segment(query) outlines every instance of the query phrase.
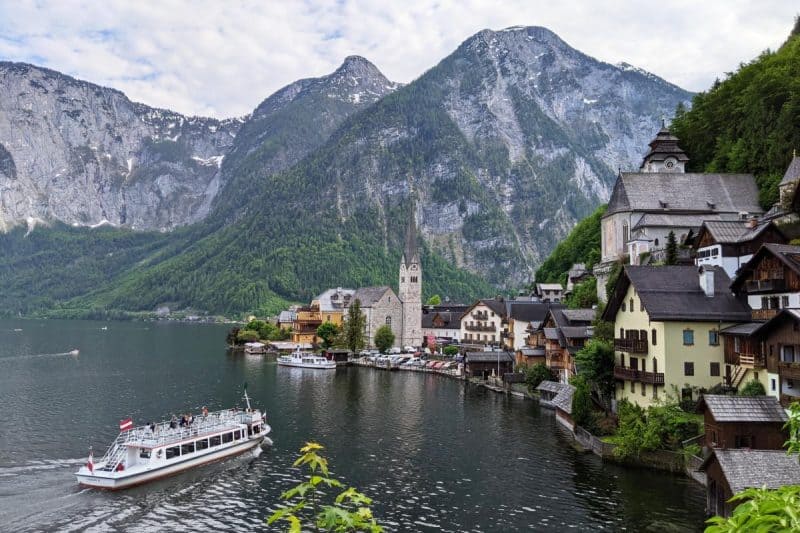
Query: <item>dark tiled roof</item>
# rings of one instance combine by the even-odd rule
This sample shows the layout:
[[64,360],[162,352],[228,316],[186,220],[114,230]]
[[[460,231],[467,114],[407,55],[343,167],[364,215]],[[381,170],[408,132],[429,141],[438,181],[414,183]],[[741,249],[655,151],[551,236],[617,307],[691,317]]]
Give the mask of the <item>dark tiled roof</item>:
[[563,388],[567,386],[567,385],[557,382],[546,380],[540,383],[536,388],[536,390],[556,393],[560,392]]
[[740,268],[730,286],[735,290],[741,284],[744,279],[748,277],[753,270],[760,262],[765,255],[771,255],[777,258],[793,271],[800,275],[800,246],[768,243],[762,245],[759,249],[747,263]]
[[[421,327],[428,329],[460,329],[461,317],[468,306],[443,306],[442,308],[438,307],[431,309],[423,308],[422,314]],[[443,321],[443,325],[439,327],[434,324],[434,321],[437,316]]]
[[571,415],[572,400],[575,390],[574,386],[562,383],[563,387],[552,400],[552,404],[557,408]]
[[591,323],[594,319],[596,314],[596,310],[592,309],[563,309],[561,312],[565,318],[569,321],[569,323],[574,325],[576,322],[580,322]]
[[748,227],[747,222],[739,220],[715,221],[707,221],[703,224],[705,228],[717,244],[735,244],[749,241],[754,239],[770,227],[777,230],[772,222],[761,223],[754,228]]
[[800,157],[794,156],[781,181],[779,185],[785,185],[800,180]]
[[527,357],[544,356],[545,354],[545,349],[537,347],[538,348],[531,348],[525,347],[519,349],[520,354]]
[[480,304],[481,303],[488,307],[498,315],[503,318],[507,316],[506,305],[506,300],[500,300],[496,299],[486,299],[480,300]]
[[361,307],[372,307],[386,292],[391,290],[391,288],[387,286],[378,286],[376,287],[366,287],[357,289],[354,294],[351,301],[359,300]]
[[545,338],[549,340],[559,340],[558,328],[544,328],[544,330]]
[[686,211],[711,214],[723,212],[734,213],[744,212],[755,213],[763,212],[758,203],[758,190],[753,176],[749,174],[656,173],[621,173],[617,180],[604,218],[621,211],[646,211],[656,213],[666,213]]
[[738,324],[721,330],[719,334],[727,335],[743,335],[750,336],[765,323],[761,322],[747,322],[749,323]]
[[710,213],[690,214],[649,213],[648,213],[645,213],[634,226],[633,231],[645,227],[664,227],[687,228],[700,228],[703,223],[709,220],[720,220],[724,221],[735,220],[739,220],[739,214],[725,213],[714,214]]
[[588,331],[588,327],[584,326],[570,326],[561,328],[561,332],[565,338],[573,339],[580,338],[589,338],[590,336]]
[[650,149],[643,159],[642,168],[648,160],[662,161],[671,156],[680,161],[686,162],[690,159],[678,145],[679,139],[670,133],[666,127],[662,127],[657,133],[655,138],[649,143]]
[[788,418],[777,398],[770,396],[758,396],[752,397],[740,396],[712,395],[706,394],[702,397],[697,411],[703,412],[705,406],[711,413],[717,422],[786,422]]
[[530,322],[531,321],[541,321],[545,319],[550,308],[550,304],[539,302],[515,302],[511,301],[509,305],[509,317],[517,320]]
[[498,362],[514,362],[514,356],[508,352],[467,352],[466,357],[466,362]]
[[762,487],[773,489],[788,485],[800,485],[800,465],[797,455],[789,455],[783,450],[717,449],[704,462],[700,470],[705,471],[715,457],[733,493],[739,492],[747,488]]
[[650,319],[657,321],[674,321],[679,320],[749,322],[751,318],[751,313],[748,307],[734,296],[729,289],[730,280],[722,268],[712,267],[714,274],[714,297],[706,296],[699,283],[698,267],[692,266],[638,266],[626,265],[604,313],[604,319],[613,320],[621,304],[629,285],[633,284]]

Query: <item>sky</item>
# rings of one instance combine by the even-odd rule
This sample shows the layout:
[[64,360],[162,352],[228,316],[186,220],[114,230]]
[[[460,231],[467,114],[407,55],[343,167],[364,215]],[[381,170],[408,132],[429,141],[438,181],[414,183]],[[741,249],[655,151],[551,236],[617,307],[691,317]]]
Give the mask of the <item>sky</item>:
[[496,30],[518,25],[547,27],[576,49],[609,63],[628,62],[689,90],[699,91],[768,48],[775,49],[787,38],[800,7],[796,0],[671,0],[667,2],[611,0],[583,1],[505,0],[498,2],[475,0],[356,0],[240,1],[230,0],[48,1],[0,0],[0,60],[29,62],[125,92],[133,100],[187,114],[225,118],[246,115],[274,91],[298,79],[325,75],[336,69],[346,56],[356,54],[368,58],[392,81],[408,83],[455,50],[467,38],[485,28]]

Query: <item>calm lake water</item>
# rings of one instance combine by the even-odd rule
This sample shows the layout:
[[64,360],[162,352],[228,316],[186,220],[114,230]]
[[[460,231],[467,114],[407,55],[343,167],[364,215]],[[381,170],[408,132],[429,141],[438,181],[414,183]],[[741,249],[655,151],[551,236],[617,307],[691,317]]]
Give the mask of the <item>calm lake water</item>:
[[[438,376],[357,368],[323,371],[283,368],[260,357],[227,355],[224,345],[225,326],[76,321],[0,321],[0,528],[4,531],[169,531],[266,530],[265,519],[275,507],[280,493],[298,482],[298,471],[290,467],[301,444],[312,439],[325,444],[333,473],[375,498],[374,512],[388,529],[398,531],[464,531],[567,530],[694,531],[702,529],[704,495],[700,487],[681,477],[603,464],[596,456],[576,453],[560,431],[551,412],[539,409],[533,402],[508,397]],[[255,405],[266,410],[274,444],[259,454],[233,459],[117,494],[79,488],[72,473],[85,461],[89,444],[101,453],[117,434],[118,420],[131,415],[137,425],[183,412],[228,407],[238,401],[245,380]],[[76,348],[81,352],[77,358],[65,353]]]

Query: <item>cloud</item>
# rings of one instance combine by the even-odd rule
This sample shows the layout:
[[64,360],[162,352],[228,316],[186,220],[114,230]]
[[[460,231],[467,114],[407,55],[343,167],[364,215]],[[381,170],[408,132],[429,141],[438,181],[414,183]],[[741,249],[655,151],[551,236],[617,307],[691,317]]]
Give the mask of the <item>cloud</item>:
[[221,118],[246,114],[270,93],[299,78],[324,75],[334,70],[348,54],[367,56],[393,81],[409,82],[440,61],[468,37],[484,28],[497,29],[515,25],[547,26],[575,48],[604,61],[633,63],[689,90],[703,90],[724,73],[755,57],[762,49],[778,47],[789,32],[798,9],[794,2],[783,0],[729,0],[702,3],[685,0],[661,3],[615,0],[600,2],[508,0],[502,3],[473,0],[433,0],[413,2],[380,2],[365,0],[314,0],[277,2],[245,1],[235,2],[166,0],[158,3],[141,2],[70,0],[51,2],[15,2],[0,0],[0,59],[31,62],[124,91],[131,99],[189,114],[209,115]]

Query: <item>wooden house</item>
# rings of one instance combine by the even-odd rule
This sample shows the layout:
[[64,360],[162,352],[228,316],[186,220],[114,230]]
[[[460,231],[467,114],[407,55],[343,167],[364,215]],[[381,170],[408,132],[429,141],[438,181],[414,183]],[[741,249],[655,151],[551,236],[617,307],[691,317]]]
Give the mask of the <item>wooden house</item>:
[[514,364],[514,358],[511,353],[502,351],[492,351],[490,352],[467,352],[464,359],[465,372],[468,378],[488,379],[488,377],[493,375],[499,378],[505,374],[513,372]]
[[754,217],[746,220],[711,220],[703,222],[694,240],[695,246],[695,265],[720,266],[725,270],[729,277],[733,278],[739,269],[750,260],[763,244],[769,243],[784,244],[789,241],[773,221],[762,221]]
[[730,498],[735,494],[749,488],[761,488],[775,489],[788,485],[800,485],[800,464],[796,455],[788,455],[782,450],[724,449],[714,449],[698,470],[706,473],[707,479],[706,491],[707,495],[707,514],[728,517],[739,502],[729,502]]
[[768,396],[733,396],[704,394],[696,410],[704,415],[705,443],[706,448],[747,448],[780,450],[788,438],[788,433],[783,429],[788,417],[776,398]]
[[767,320],[774,317],[782,308],[800,309],[800,246],[773,244],[764,244],[745,265],[740,268],[738,274],[731,284],[731,290],[752,308],[752,320]]

